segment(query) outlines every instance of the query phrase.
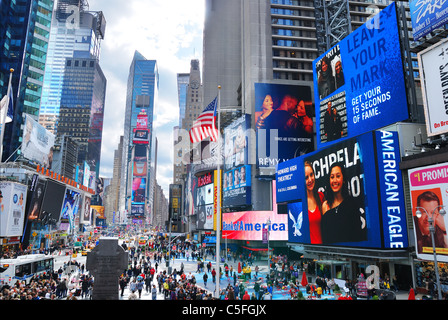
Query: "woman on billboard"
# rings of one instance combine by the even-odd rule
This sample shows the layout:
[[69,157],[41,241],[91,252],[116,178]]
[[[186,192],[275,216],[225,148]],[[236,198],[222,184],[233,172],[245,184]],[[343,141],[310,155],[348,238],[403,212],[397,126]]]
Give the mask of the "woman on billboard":
[[308,215],[310,235],[310,244],[322,244],[321,227],[322,209],[322,205],[325,200],[323,193],[317,190],[315,182],[315,177],[314,170],[310,162],[306,161],[305,164],[305,179],[307,194],[308,211]]
[[326,199],[322,206],[323,214],[321,224],[322,239],[324,243],[347,242],[357,242],[367,240],[367,231],[364,210],[357,198],[352,197],[349,193],[348,186],[348,178],[345,174],[344,166],[340,163],[336,163],[331,166],[330,171]]

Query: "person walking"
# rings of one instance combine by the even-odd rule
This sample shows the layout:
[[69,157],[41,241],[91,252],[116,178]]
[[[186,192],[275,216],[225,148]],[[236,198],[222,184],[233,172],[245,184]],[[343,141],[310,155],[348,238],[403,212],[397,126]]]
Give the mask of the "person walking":
[[203,278],[205,288],[207,285],[208,276],[207,273],[204,273]]
[[137,283],[138,297],[141,298],[142,291],[144,286],[144,282],[143,279],[140,279]]
[[152,300],[156,300],[157,296],[157,289],[155,285],[154,284],[151,290],[152,296]]

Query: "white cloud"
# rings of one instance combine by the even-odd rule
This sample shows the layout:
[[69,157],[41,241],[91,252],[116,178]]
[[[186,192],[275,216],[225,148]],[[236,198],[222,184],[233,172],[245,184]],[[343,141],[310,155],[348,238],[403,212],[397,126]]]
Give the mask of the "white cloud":
[[107,23],[105,38],[102,43],[100,64],[107,79],[107,87],[100,176],[112,177],[114,151],[118,148],[119,138],[123,133],[123,125],[127,85],[127,79],[132,58],[136,49],[148,59],[157,61],[160,76],[159,89],[159,96],[154,125],[159,141],[159,151],[157,177],[159,183],[167,194],[169,185],[172,181],[172,128],[178,124],[177,73],[189,72],[191,59],[201,59],[202,53],[202,32],[204,20],[205,0],[126,0],[89,0],[90,11],[103,11]]

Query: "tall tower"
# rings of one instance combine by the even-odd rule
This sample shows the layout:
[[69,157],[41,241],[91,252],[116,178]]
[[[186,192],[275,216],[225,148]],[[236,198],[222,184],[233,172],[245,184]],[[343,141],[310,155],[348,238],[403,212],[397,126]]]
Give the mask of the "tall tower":
[[105,26],[106,24],[102,12],[89,12],[87,0],[59,0],[53,15],[50,37],[48,46],[47,65],[45,71],[44,84],[42,90],[42,98],[40,106],[39,119],[39,123],[55,134],[57,133],[57,126],[61,104],[63,83],[64,83],[65,70],[67,66],[66,59],[76,58],[81,59],[93,59],[99,61],[101,40],[104,38]]
[[[153,199],[152,195],[154,190],[156,167],[156,152],[157,144],[153,124],[158,99],[159,81],[158,67],[156,60],[148,60],[136,50],[129,71],[127,90],[124,127],[122,169],[122,183],[119,193],[126,196],[120,198],[120,210],[127,210],[131,217],[135,217],[144,218],[147,213],[152,212]],[[144,210],[142,213],[141,205],[142,201],[133,197],[133,182],[137,183],[137,180],[133,181],[133,170],[135,166],[135,156],[145,158],[147,171],[144,177]],[[136,143],[135,135],[142,123],[144,117],[146,124],[146,130],[148,131],[147,144]],[[143,180],[140,180],[142,187],[143,185]]]
[[23,113],[27,113],[37,121],[38,117],[47,55],[47,51],[54,0],[8,0],[0,2],[0,45],[2,49],[0,53],[0,93],[3,98],[7,91],[10,68],[14,69],[12,81],[14,109],[14,120],[5,127],[3,156],[4,160],[13,154],[12,160],[18,156],[14,152],[21,146],[20,138],[23,131],[24,117]]

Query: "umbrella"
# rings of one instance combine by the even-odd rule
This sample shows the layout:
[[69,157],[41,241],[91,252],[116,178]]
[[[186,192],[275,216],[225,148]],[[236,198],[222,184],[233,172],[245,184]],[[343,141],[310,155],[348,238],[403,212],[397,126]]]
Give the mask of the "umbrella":
[[306,287],[308,283],[306,276],[306,273],[304,272],[303,271],[302,276],[301,285],[304,287]]
[[413,288],[411,288],[409,294],[408,300],[415,300],[415,293]]

